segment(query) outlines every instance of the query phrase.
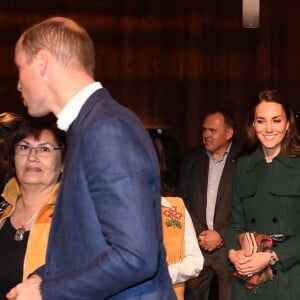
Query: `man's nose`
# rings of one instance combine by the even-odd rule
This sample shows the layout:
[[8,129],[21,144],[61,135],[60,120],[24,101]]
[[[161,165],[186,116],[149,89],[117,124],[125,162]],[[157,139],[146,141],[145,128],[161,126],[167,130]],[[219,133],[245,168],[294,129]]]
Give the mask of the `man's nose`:
[[202,132],[202,136],[204,137],[208,137],[210,135],[210,131],[207,129],[203,129]]

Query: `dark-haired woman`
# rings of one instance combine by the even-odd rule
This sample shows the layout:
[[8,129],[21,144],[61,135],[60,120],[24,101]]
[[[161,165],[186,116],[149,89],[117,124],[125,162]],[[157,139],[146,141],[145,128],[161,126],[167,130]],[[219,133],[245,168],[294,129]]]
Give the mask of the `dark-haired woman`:
[[14,177],[6,184],[0,200],[0,264],[1,268],[0,277],[0,299],[4,299],[7,292],[24,278],[25,278],[36,269],[44,264],[49,231],[59,183],[59,178],[62,171],[64,154],[66,149],[66,145],[64,133],[57,128],[55,122],[52,118],[30,119],[24,121],[17,130],[12,140],[11,155],[11,164]]
[[[234,195],[231,219],[226,236],[226,245],[229,250],[229,258],[236,271],[233,284],[233,299],[279,299],[300,300],[300,287],[299,283],[300,273],[300,159],[300,146],[295,124],[295,120],[292,110],[280,93],[274,90],[267,90],[260,93],[258,101],[253,108],[248,123],[247,134],[250,153],[238,160],[234,182]],[[259,252],[251,252],[247,250],[241,250],[237,237],[244,232],[264,233],[273,238],[273,247],[265,247]],[[268,280],[264,280],[261,274],[265,270],[264,274]]]

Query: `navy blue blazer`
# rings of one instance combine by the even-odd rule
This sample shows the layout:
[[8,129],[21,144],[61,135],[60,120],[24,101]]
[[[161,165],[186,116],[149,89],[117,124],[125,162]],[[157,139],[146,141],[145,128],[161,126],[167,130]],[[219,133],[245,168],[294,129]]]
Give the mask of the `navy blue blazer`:
[[162,242],[160,203],[160,192],[159,169],[154,148],[148,134],[136,116],[130,111],[114,101],[106,89],[101,89],[92,94],[67,132],[68,148],[60,190],[51,228],[45,266],[36,272],[44,278],[40,289],[44,300],[58,300],[135,299],[152,300],[175,299],[165,259],[165,253]]

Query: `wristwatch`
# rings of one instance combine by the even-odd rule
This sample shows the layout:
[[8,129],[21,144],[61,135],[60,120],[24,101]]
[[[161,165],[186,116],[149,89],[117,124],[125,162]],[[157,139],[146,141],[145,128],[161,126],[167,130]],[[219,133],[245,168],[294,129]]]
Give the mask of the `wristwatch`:
[[269,264],[272,266],[276,264],[277,262],[275,258],[275,254],[273,250],[271,253],[270,251],[270,259]]

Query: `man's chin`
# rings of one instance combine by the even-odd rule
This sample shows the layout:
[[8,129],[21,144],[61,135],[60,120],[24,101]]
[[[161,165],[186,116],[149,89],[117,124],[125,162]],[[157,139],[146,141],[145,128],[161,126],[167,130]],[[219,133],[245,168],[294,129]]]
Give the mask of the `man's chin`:
[[208,144],[204,144],[205,150],[211,152],[215,151],[214,150],[214,148],[209,146]]
[[40,111],[36,111],[27,106],[27,110],[29,115],[32,117],[37,117],[35,118],[43,117],[49,114],[51,112]]

